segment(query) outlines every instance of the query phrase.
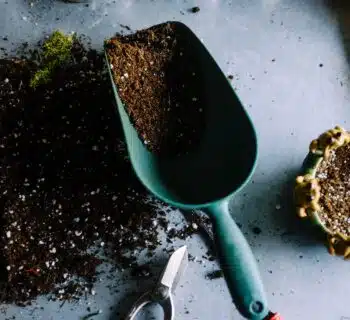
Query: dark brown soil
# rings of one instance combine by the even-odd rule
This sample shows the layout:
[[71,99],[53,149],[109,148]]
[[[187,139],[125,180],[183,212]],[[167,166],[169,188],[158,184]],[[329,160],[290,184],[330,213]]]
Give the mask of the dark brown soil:
[[171,23],[167,23],[139,31],[134,34],[125,36],[119,35],[106,42],[106,48],[119,96],[123,102],[132,121],[142,140],[151,151],[161,154],[171,155],[184,153],[196,147],[200,139],[204,124],[204,118],[203,97],[200,86],[200,72],[195,54],[190,49],[186,41],[178,31],[176,25]]
[[209,272],[206,274],[206,278],[210,280],[213,280],[221,278],[224,276],[222,270],[214,270],[216,271]]
[[[30,61],[15,59],[0,60],[0,225],[3,231],[0,236],[0,303],[6,302],[23,305],[28,303],[38,295],[51,292],[58,300],[77,299],[91,292],[98,265],[106,259],[115,265],[111,277],[115,277],[115,267],[133,268],[133,276],[146,276],[147,266],[138,267],[135,262],[140,250],[148,249],[148,256],[152,256],[153,250],[159,245],[158,232],[169,228],[166,216],[155,209],[154,202],[146,201],[147,194],[133,173],[128,159],[120,126],[116,115],[109,81],[104,62],[104,55],[83,47],[80,42],[76,42],[72,50],[74,63],[59,69],[54,73],[51,82],[34,90],[29,87],[29,81],[37,66]],[[189,227],[168,237],[189,236],[197,230]],[[207,224],[207,220],[203,219],[197,224]],[[33,57],[39,55],[31,52]]]
[[262,231],[260,227],[255,226],[252,228],[252,232],[257,235],[261,234]]
[[200,7],[196,6],[194,7],[192,7],[189,11],[192,13],[198,13],[200,11]]
[[348,143],[347,145],[340,147],[333,151],[327,160],[323,160],[318,170],[316,175],[319,181],[321,188],[321,194],[320,201],[321,211],[320,216],[328,228],[334,232],[340,232],[350,237],[350,204],[349,200],[350,192],[350,146]]
[[[136,246],[153,247],[157,245],[156,231],[150,217],[155,216],[153,207],[143,201],[144,194],[143,189],[131,173],[113,109],[111,92],[103,67],[103,58],[94,51],[85,52],[82,48],[76,47],[74,55],[77,63],[65,70],[58,70],[51,83],[34,91],[27,86],[31,72],[27,62],[1,60],[0,65],[0,101],[1,109],[0,146],[1,172],[0,181],[1,221],[3,232],[1,236],[0,251],[4,259],[2,265],[3,285],[1,301],[15,302],[26,301],[40,293],[50,292],[56,283],[63,282],[65,287],[72,286],[70,280],[75,274],[92,281],[100,260],[93,254],[87,254],[87,248],[93,245],[101,249],[108,244],[118,261],[123,258],[123,250]],[[80,291],[74,284],[75,291]]]

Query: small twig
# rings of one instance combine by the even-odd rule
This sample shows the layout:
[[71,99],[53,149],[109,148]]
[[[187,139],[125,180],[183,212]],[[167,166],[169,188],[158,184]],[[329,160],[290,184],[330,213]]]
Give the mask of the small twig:
[[86,320],[90,318],[99,314],[101,313],[99,311],[95,311],[97,312],[94,312],[82,317],[81,320]]
[[25,271],[31,274],[33,274],[37,276],[40,274],[40,271],[37,271],[37,269],[41,270],[38,268],[29,268],[31,269],[26,269]]
[[31,310],[30,315],[31,316],[33,316],[34,312],[39,308],[35,307]]
[[61,303],[60,308],[61,309],[63,307],[67,300],[65,300]]

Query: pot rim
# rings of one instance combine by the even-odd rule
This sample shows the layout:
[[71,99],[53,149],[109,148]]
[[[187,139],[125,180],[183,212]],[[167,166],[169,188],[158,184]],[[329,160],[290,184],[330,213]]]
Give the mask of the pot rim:
[[[302,173],[298,176],[309,176],[316,180],[316,181],[320,181],[319,180],[316,176],[316,172],[324,158],[324,156],[322,155],[315,154],[311,152],[309,152],[303,163],[302,168]],[[332,236],[336,235],[336,233],[330,230],[322,220],[320,217],[320,211],[318,210],[313,210],[309,207],[307,210],[307,216],[314,224],[318,226],[327,234]]]

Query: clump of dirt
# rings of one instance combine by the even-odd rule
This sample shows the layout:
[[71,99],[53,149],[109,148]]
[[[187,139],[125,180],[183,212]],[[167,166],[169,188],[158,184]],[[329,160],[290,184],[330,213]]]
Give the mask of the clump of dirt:
[[156,153],[167,155],[178,155],[194,149],[199,143],[204,126],[204,99],[200,81],[200,69],[198,65],[198,60],[193,49],[174,23],[165,23],[125,36],[119,35],[107,41],[105,45],[115,83],[120,97],[140,137],[149,150]]
[[213,280],[221,278],[224,276],[222,270],[214,270],[216,271],[209,272],[206,274],[206,278],[210,280]]
[[198,13],[200,11],[200,7],[196,6],[194,7],[193,7],[190,9],[188,10],[192,13]]
[[113,98],[104,62],[104,55],[83,46],[77,36],[71,48],[72,63],[54,66],[49,80],[32,87],[29,82],[40,68],[32,60],[16,59],[0,59],[0,200],[1,204],[0,221],[2,232],[0,236],[0,302],[23,304],[28,303],[39,294],[53,292],[58,299],[78,299],[82,295],[90,292],[96,275],[96,267],[107,258],[117,266],[128,266],[136,259],[138,250],[146,249],[150,252],[159,245],[158,231],[167,227],[167,219],[158,212],[142,186],[132,172],[113,102]]

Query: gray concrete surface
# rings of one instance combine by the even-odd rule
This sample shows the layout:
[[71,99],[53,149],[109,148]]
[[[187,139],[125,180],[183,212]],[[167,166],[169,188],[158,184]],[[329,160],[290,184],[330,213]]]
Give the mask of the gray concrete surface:
[[[92,38],[94,46],[101,47],[103,39],[120,30],[120,23],[137,29],[168,20],[179,20],[189,25],[202,39],[225,73],[234,75],[233,85],[257,128],[260,154],[258,167],[251,182],[232,202],[231,207],[235,219],[241,223],[257,258],[272,309],[281,312],[285,320],[307,319],[328,320],[350,320],[350,310],[348,306],[350,269],[349,262],[329,256],[324,247],[307,234],[308,230],[295,221],[291,203],[291,184],[307,150],[309,141],[324,130],[338,124],[349,128],[350,113],[349,66],[348,56],[350,25],[347,21],[350,16],[350,9],[343,8],[335,10],[322,1],[280,0],[229,1],[219,0],[155,0],[91,0],[88,7],[83,4],[67,4],[59,1],[43,0],[0,0],[0,35],[9,37],[8,48],[25,40],[31,42],[41,39],[42,35],[58,28],[86,34]],[[191,262],[181,287],[176,292],[176,319],[186,320],[241,319],[233,307],[223,280],[210,281],[205,279],[205,273],[216,268],[215,263],[205,263]],[[116,310],[125,310],[137,296],[129,294],[137,287],[149,289],[149,281],[138,283],[133,279],[121,283],[119,293],[111,295],[105,287],[107,282],[103,280],[97,284],[97,295],[79,304],[72,305],[67,303],[61,308],[56,303],[48,303],[43,297],[35,303],[41,310],[34,307],[22,309],[10,307],[6,316],[16,314],[16,319],[77,319],[86,314],[86,307],[89,303],[92,310],[103,310],[95,319],[120,319],[108,309],[121,303]],[[190,253],[195,256],[200,256],[207,250],[201,240],[195,238],[187,241]],[[197,4],[202,9],[196,14],[190,14],[185,10]],[[159,270],[166,258],[160,253],[154,270]],[[251,227],[257,225],[263,229],[258,237],[251,232]],[[176,220],[180,214],[173,213]],[[0,319],[5,319],[5,315],[0,314]]]

